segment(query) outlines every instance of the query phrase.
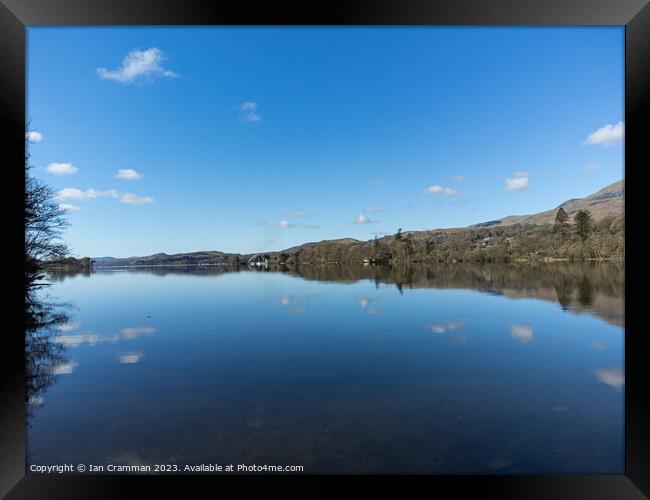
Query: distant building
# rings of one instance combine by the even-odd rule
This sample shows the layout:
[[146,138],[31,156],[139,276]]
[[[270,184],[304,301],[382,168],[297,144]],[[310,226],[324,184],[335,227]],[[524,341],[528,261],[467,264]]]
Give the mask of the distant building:
[[270,256],[265,254],[264,255],[260,254],[257,254],[252,257],[248,260],[248,264],[250,265],[259,266],[265,266],[269,264],[270,260]]

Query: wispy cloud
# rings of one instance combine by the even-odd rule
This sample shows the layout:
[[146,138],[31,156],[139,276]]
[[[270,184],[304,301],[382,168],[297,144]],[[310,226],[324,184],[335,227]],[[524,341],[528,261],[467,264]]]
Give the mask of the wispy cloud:
[[302,210],[289,210],[287,213],[288,216],[295,217],[301,217],[305,216],[305,212]]
[[448,179],[452,182],[456,183],[460,183],[464,181],[464,177],[462,176],[452,176]]
[[154,198],[147,196],[139,196],[133,193],[120,193],[116,190],[112,189],[106,190],[97,190],[93,188],[85,190],[81,190],[77,188],[65,188],[57,192],[56,197],[59,200],[91,201],[100,198],[110,198],[119,200],[122,203],[136,205],[140,205],[149,204],[154,202]]
[[311,225],[307,225],[303,226],[306,228],[315,229],[321,229],[321,225],[317,224],[309,224]]
[[459,191],[456,189],[448,187],[444,187],[439,185],[432,185],[423,190],[423,194],[434,194],[440,196],[449,196],[457,194]]
[[623,141],[624,137],[624,123],[621,121],[615,124],[606,124],[595,131],[589,134],[582,144],[585,145],[598,145],[609,146]]
[[584,167],[584,171],[589,172],[596,172],[594,171],[598,170],[599,166],[598,164],[592,163],[593,164],[589,164]]
[[248,101],[243,103],[238,106],[239,114],[240,112],[239,118],[241,122],[256,123],[261,122],[262,119],[258,112],[258,105],[256,102]]
[[55,162],[50,164],[44,169],[49,173],[59,176],[68,175],[72,175],[77,174],[78,168],[70,163],[63,163]]
[[98,76],[103,79],[115,81],[121,83],[133,83],[152,82],[155,78],[166,77],[178,77],[179,75],[173,71],[165,68],[163,64],[166,59],[165,54],[159,49],[154,47],[144,50],[135,49],[129,52],[123,59],[121,66],[113,70],[109,70],[103,67],[97,69]]
[[512,338],[516,339],[521,343],[529,343],[533,341],[534,337],[534,331],[532,326],[523,324],[512,324],[511,327],[511,334]]
[[282,220],[278,222],[278,226],[285,229],[290,228],[296,227],[296,224],[293,224],[289,222],[286,220]]
[[81,201],[88,201],[103,197],[116,198],[119,196],[118,192],[114,190],[105,190],[103,191],[92,188],[83,191],[77,188],[65,188],[57,192],[56,198],[61,200],[70,199]]
[[81,207],[75,206],[77,205],[63,203],[58,205],[59,210],[67,212],[72,212],[79,211]]
[[118,169],[117,173],[115,174],[115,178],[127,180],[138,180],[143,178],[145,175],[133,169]]
[[380,208],[374,207],[369,207],[364,210],[368,213],[379,213],[384,211]]
[[368,224],[372,223],[377,222],[377,221],[367,218],[363,213],[359,213],[355,218],[353,222],[356,224]]
[[149,204],[154,202],[154,198],[149,196],[139,196],[133,193],[125,193],[120,196],[120,202],[125,204],[138,205],[142,205]]
[[25,134],[25,137],[29,142],[34,143],[40,142],[43,138],[43,136],[40,132],[34,131],[30,131]]
[[512,177],[505,179],[505,186],[507,190],[523,190],[529,188],[529,181],[528,174],[524,172],[515,172]]

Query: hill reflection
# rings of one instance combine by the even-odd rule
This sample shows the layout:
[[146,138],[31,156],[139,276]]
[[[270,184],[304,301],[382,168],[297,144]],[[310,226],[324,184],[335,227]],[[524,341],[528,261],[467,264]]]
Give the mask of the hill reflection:
[[[616,326],[624,326],[624,267],[619,265],[593,262],[581,263],[554,262],[535,265],[525,264],[504,265],[494,264],[484,265],[454,264],[397,266],[384,266],[349,264],[305,265],[294,267],[198,266],[172,266],[109,268],[99,268],[93,271],[100,273],[145,273],[163,277],[169,275],[192,275],[213,276],[241,272],[279,272],[304,279],[324,282],[353,283],[363,280],[373,281],[377,285],[394,285],[401,294],[406,289],[428,288],[443,289],[467,289],[504,296],[512,299],[531,298],[557,302],[564,310],[592,314]],[[57,272],[50,275],[57,282],[78,274],[73,272]]]

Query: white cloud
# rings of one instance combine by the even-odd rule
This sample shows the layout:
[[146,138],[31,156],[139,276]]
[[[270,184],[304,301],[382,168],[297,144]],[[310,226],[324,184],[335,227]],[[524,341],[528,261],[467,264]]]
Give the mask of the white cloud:
[[462,176],[452,176],[449,178],[451,182],[458,183],[460,183],[464,181],[464,177]]
[[41,133],[36,131],[28,131],[25,135],[26,139],[30,142],[34,143],[39,142],[41,141],[43,137]]
[[534,332],[533,327],[529,325],[519,324],[512,324],[511,327],[511,334],[512,338],[516,339],[522,343],[529,343],[533,341],[534,337]]
[[355,218],[353,222],[356,224],[368,224],[370,223],[377,222],[366,217],[363,213],[359,213]]
[[81,207],[75,206],[77,205],[63,203],[58,205],[59,210],[67,212],[72,212],[79,211]]
[[618,390],[622,389],[625,383],[625,376],[623,371],[619,368],[610,368],[608,369],[596,369],[594,373],[599,381],[608,385]]
[[122,354],[118,356],[120,364],[134,364],[138,363],[143,356],[143,353],[139,352],[127,352]]
[[585,145],[601,145],[606,146],[615,144],[623,141],[624,137],[624,123],[621,121],[616,124],[607,124],[589,134],[582,144]]
[[140,205],[149,204],[154,202],[154,198],[147,196],[139,196],[133,193],[125,193],[120,196],[120,202],[126,204],[136,205]]
[[114,190],[105,190],[103,191],[92,188],[83,191],[77,188],[65,188],[57,192],[56,197],[58,199],[72,199],[82,201],[88,201],[103,197],[117,198],[120,195]]
[[593,172],[597,170],[598,170],[599,166],[598,164],[592,163],[593,164],[589,164],[584,167],[584,171],[589,172]]
[[257,111],[258,106],[256,102],[248,101],[243,103],[238,107],[240,114],[240,121],[245,122],[254,123],[261,122],[261,117]]
[[115,174],[115,178],[127,180],[137,180],[143,178],[145,175],[133,169],[118,169],[117,173]]
[[289,228],[296,227],[296,225],[294,224],[289,223],[287,220],[281,220],[280,222],[279,220],[278,226],[282,228]]
[[154,198],[147,196],[141,196],[131,193],[125,193],[121,194],[117,191],[113,189],[107,190],[98,190],[91,188],[84,191],[77,188],[65,188],[57,192],[56,197],[57,199],[62,200],[69,199],[81,201],[89,201],[104,197],[118,199],[122,203],[136,205],[142,205],[152,203],[154,202]]
[[55,162],[50,164],[44,169],[49,173],[60,176],[65,175],[74,175],[79,169],[70,163],[61,163]]
[[523,190],[529,187],[529,181],[528,174],[524,172],[517,172],[511,177],[506,179],[505,184],[507,190]]
[[305,214],[306,213],[302,210],[289,210],[286,214],[292,217],[303,217]]
[[459,191],[453,188],[445,187],[438,185],[434,185],[426,188],[424,191],[425,194],[435,194],[441,196],[450,196],[458,193]]
[[178,74],[163,67],[163,62],[167,59],[159,48],[150,48],[145,50],[134,49],[125,56],[120,67],[113,70],[108,70],[105,68],[98,68],[97,72],[100,78],[125,83],[150,82],[156,77],[178,77]]

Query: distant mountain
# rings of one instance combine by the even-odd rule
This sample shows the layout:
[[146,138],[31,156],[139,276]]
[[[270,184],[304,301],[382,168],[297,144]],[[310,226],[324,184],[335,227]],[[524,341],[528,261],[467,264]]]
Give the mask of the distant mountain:
[[167,265],[200,265],[208,263],[223,262],[225,258],[233,254],[229,254],[217,251],[201,251],[197,252],[174,254],[159,253],[148,256],[136,256],[124,258],[105,257],[93,258],[94,265],[98,267],[121,266],[144,266]]
[[[530,215],[514,215],[461,228],[434,229],[422,231],[405,231],[401,234],[419,245],[424,245],[426,241],[437,246],[443,246],[453,239],[457,248],[471,249],[477,247],[485,248],[500,242],[504,244],[535,231],[550,231],[547,225],[553,224],[558,210],[562,206],[571,219],[579,209],[588,209],[596,222],[609,217],[620,219],[618,225],[622,224],[624,209],[624,180],[620,180],[585,198],[567,200],[557,207],[547,211]],[[297,261],[300,254],[308,259],[323,261],[348,262],[366,260],[368,255],[373,254],[373,240],[361,241],[351,238],[337,239],[306,243],[279,251],[272,251],[255,254],[242,254],[208,251],[174,254],[159,253],[148,256],[120,258],[108,257],[93,258],[95,267],[130,266],[196,266],[222,264],[246,264],[253,256],[259,261],[267,261],[285,263],[287,259]],[[399,241],[392,234],[378,239],[381,244],[390,246]],[[493,235],[492,228],[500,228],[495,232],[501,234]],[[402,251],[394,249],[398,254]]]
[[564,208],[571,219],[579,209],[588,209],[596,222],[606,217],[622,215],[624,212],[624,179],[605,187],[599,191],[584,198],[567,200],[557,207],[547,211],[530,215],[514,215],[505,217],[499,220],[495,220],[481,223],[470,226],[471,227],[486,227],[501,226],[517,224],[532,224],[541,225],[554,223],[555,217],[559,208]]

